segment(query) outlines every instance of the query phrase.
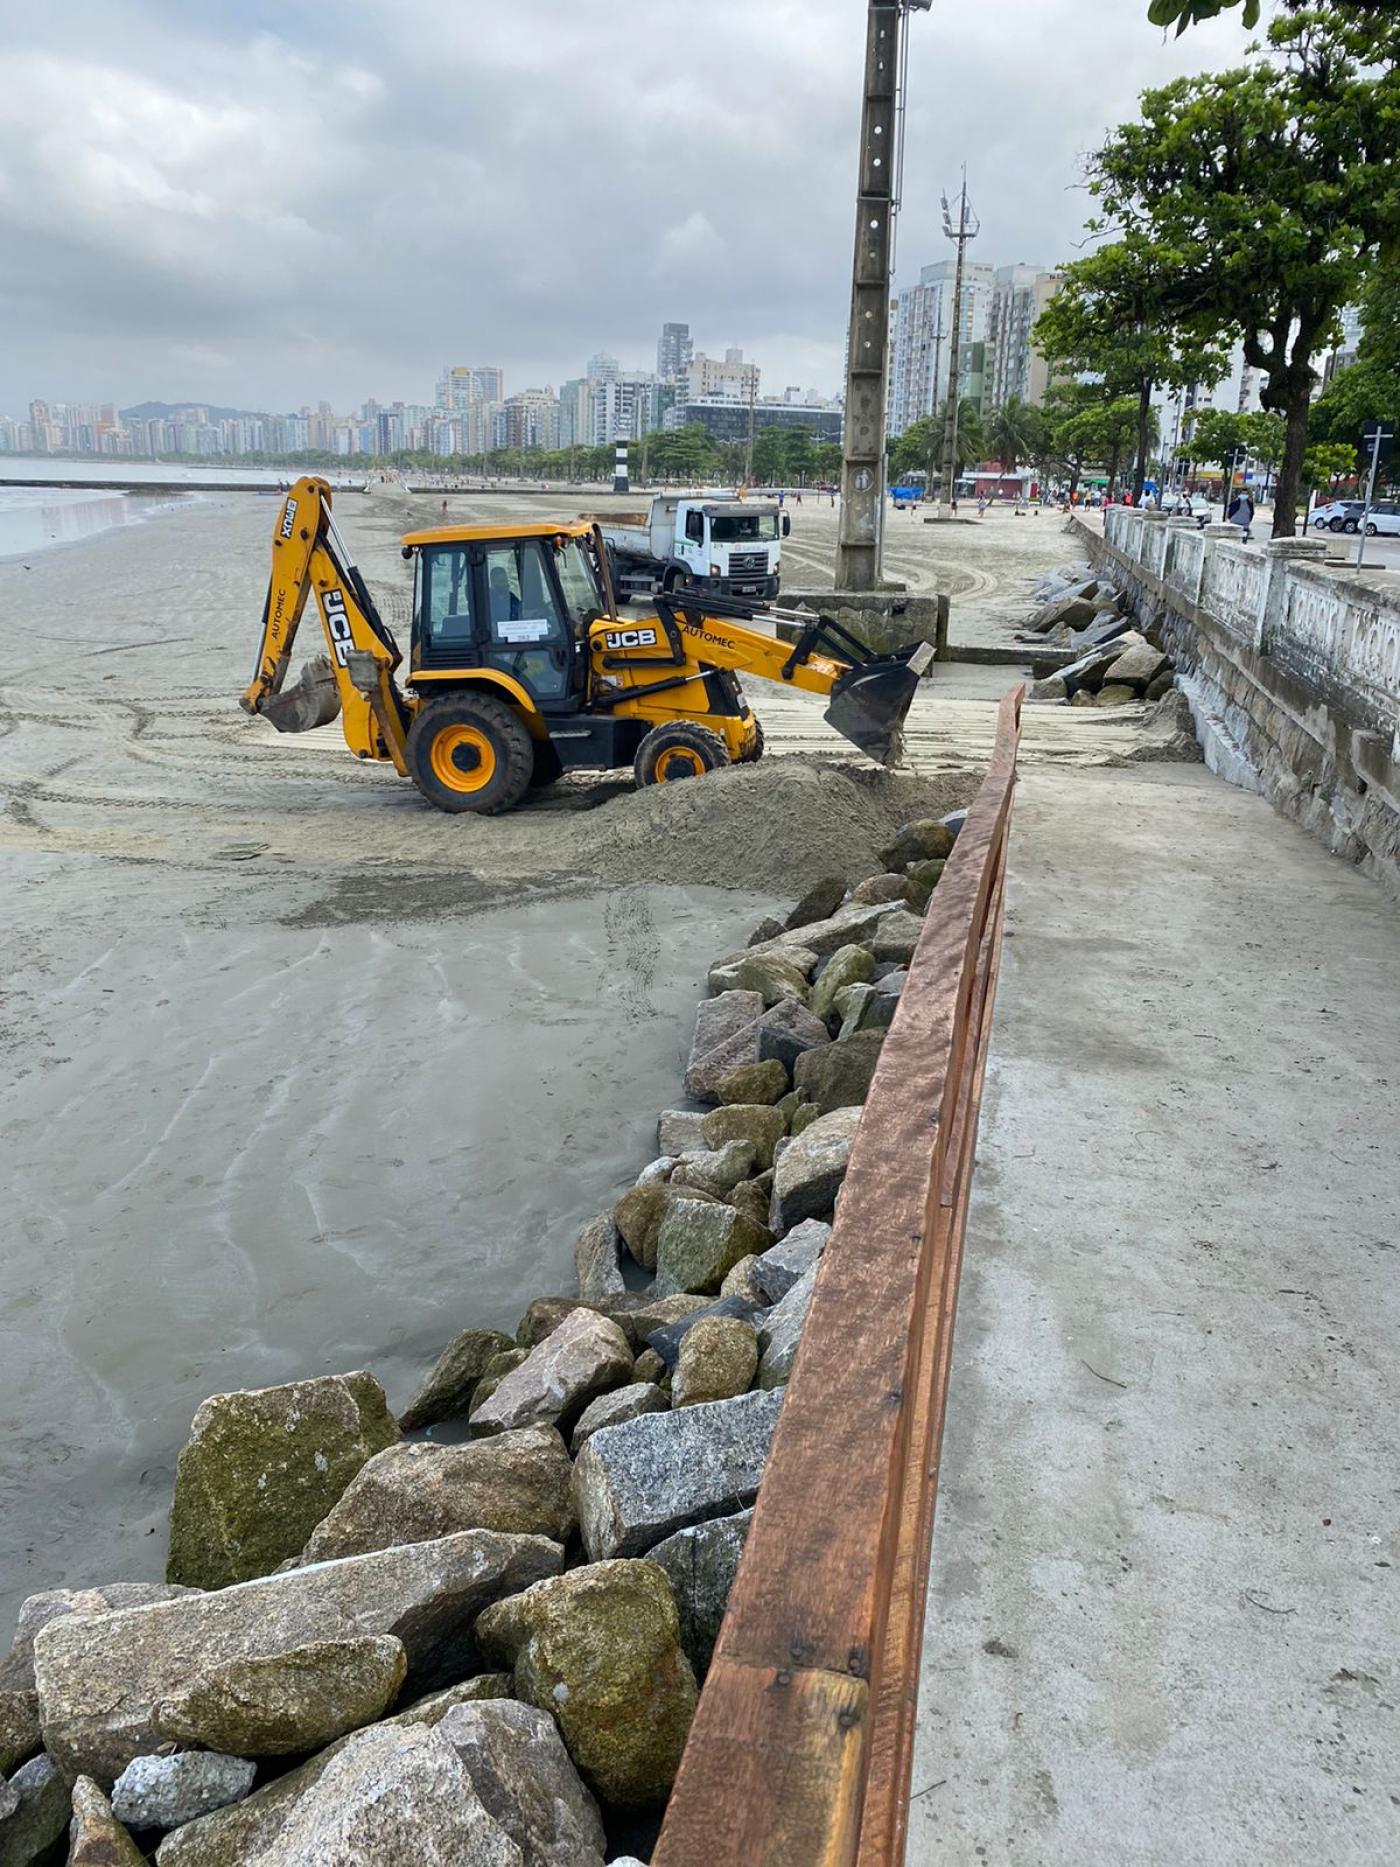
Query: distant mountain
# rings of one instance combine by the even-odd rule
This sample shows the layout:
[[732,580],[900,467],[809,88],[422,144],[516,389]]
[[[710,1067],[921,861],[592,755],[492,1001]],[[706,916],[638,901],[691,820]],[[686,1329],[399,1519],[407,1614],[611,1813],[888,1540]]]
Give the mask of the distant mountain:
[[249,411],[202,402],[187,401],[176,405],[154,400],[119,410],[121,419],[146,421],[184,417],[195,408],[204,410],[211,421],[261,414],[264,411]]

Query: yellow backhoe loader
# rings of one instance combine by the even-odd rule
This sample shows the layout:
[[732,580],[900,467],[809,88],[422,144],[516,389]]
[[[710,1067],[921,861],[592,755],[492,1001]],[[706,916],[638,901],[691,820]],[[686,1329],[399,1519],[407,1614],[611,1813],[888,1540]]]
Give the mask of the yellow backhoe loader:
[[[360,758],[391,762],[432,803],[449,812],[499,813],[568,768],[612,769],[632,763],[638,784],[669,783],[760,756],[763,736],[735,675],[765,679],[829,697],[826,720],[878,762],[892,763],[918,679],[933,657],[926,643],[878,656],[831,620],[801,615],[795,641],[780,640],[744,623],[770,611],[735,605],[729,614],[714,613],[717,600],[659,599],[653,616],[618,615],[600,532],[587,520],[455,526],[411,532],[402,545],[415,567],[407,693],[394,677],[403,659],[335,525],[327,481],[300,479],[278,508],[257,671],[240,704],[284,731],[307,731],[341,717],[348,747]],[[314,591],[329,653],[306,664],[297,680],[284,687],[298,624]]]

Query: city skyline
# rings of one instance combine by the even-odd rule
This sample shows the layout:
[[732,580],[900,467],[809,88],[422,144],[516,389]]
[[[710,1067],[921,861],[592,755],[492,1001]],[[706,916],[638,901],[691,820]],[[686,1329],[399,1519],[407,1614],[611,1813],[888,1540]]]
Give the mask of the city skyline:
[[169,402],[157,397],[123,407],[110,399],[88,402],[31,397],[24,417],[0,411],[0,454],[148,458],[167,453],[219,457],[316,452],[346,457],[412,452],[473,457],[500,451],[599,447],[696,422],[717,438],[733,438],[734,418],[807,426],[820,439],[840,439],[840,402],[790,384],[779,396],[761,394],[761,367],[734,345],[717,358],[694,346],[688,322],[666,321],[656,342],[657,370],[628,370],[609,351],[594,351],[581,377],[510,391],[501,364],[448,364],[436,376],[432,403],[363,399],[351,409],[338,411],[326,400],[300,402],[290,410],[238,409],[203,398]]

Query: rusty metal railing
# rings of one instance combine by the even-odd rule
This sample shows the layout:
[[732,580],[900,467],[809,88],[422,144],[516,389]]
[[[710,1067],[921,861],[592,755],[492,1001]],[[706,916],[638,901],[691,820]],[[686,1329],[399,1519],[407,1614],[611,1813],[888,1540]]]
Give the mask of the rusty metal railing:
[[1018,685],[1002,700],[991,764],[934,896],[861,1122],[736,1582],[653,1859],[653,1867],[896,1867],[903,1861],[927,1578],[963,1240],[1003,921],[1003,891],[1023,692]]

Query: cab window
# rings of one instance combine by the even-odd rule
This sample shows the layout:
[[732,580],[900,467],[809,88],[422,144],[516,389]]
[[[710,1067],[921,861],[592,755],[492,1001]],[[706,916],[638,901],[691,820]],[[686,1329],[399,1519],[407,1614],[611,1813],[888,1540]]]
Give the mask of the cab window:
[[423,554],[420,569],[420,630],[424,641],[438,646],[470,644],[473,634],[471,591],[471,569],[466,546],[434,549]]
[[590,562],[578,541],[571,539],[556,547],[554,560],[565,602],[574,623],[580,626],[602,613],[602,603]]
[[698,510],[692,510],[686,514],[685,534],[688,540],[697,543],[704,543],[704,513]]

